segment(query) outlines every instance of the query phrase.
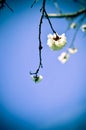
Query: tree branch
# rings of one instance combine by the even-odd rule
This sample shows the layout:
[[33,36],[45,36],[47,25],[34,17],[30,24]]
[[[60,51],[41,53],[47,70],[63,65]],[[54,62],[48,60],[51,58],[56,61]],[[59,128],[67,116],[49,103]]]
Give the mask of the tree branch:
[[39,63],[38,67],[34,73],[30,72],[31,75],[35,74],[36,78],[38,75],[38,73],[41,67],[42,68],[43,67],[42,62],[42,58],[41,53],[43,46],[42,48],[41,35],[41,31],[43,20],[44,15],[45,11],[45,4],[46,0],[43,0],[42,8],[40,10],[42,13],[40,18],[39,29],[39,38],[38,36],[39,40]]
[[[72,13],[66,13],[60,14],[62,13],[58,14],[48,14],[48,17],[53,18],[70,18],[71,17],[72,18],[80,15],[81,14],[86,13],[86,8],[82,8],[84,9],[80,9],[79,11]],[[46,18],[46,15],[45,16]]]

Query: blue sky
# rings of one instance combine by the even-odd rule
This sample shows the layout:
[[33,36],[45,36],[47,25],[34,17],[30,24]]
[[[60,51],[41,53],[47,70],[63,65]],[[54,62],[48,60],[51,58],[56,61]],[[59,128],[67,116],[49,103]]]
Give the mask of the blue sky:
[[[42,40],[43,46],[42,55],[43,69],[40,70],[40,74],[43,75],[43,80],[39,83],[34,83],[31,78],[29,74],[30,71],[35,71],[39,62],[38,55],[38,33],[39,19],[41,15],[39,11],[41,7],[41,1],[34,5],[32,9],[30,7],[33,1],[22,0],[21,2],[16,0],[14,1],[8,0],[9,5],[14,9],[14,13],[11,13],[9,9],[5,8],[0,11],[0,109],[1,117],[0,115],[1,125],[1,130],[42,130],[40,129],[47,130],[75,130],[81,128],[86,128],[85,123],[85,116],[86,98],[85,94],[86,90],[86,77],[85,79],[86,71],[86,59],[85,61],[86,52],[85,47],[86,49],[86,38],[80,29],[75,41],[75,45],[78,49],[78,53],[72,55],[67,63],[63,65],[56,59],[60,54],[67,49],[70,43],[74,33],[74,30],[66,32],[67,40],[67,44],[62,50],[54,52],[50,50],[50,49],[47,45],[47,35],[52,32],[52,31],[46,19],[43,20],[42,29]],[[64,33],[68,25],[68,21],[65,19],[51,19],[52,24],[56,31],[60,34]],[[81,8],[80,4],[75,4],[68,0],[65,4],[63,0],[58,3],[64,12],[70,11],[71,12],[75,11]],[[46,7],[47,12],[52,13],[56,13],[56,9],[54,7],[53,3],[48,1]],[[85,21],[82,22],[85,23]]]

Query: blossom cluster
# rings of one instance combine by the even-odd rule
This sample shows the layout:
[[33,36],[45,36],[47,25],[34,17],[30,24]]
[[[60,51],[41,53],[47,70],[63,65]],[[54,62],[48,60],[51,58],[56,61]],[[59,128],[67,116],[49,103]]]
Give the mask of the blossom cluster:
[[[49,34],[48,37],[47,44],[51,50],[52,49],[54,51],[62,49],[65,45],[67,41],[66,38],[65,34],[59,35],[56,33],[57,34],[53,33],[55,34]],[[58,60],[62,63],[63,63],[63,64],[67,62],[70,56],[70,54],[73,54],[77,52],[77,48],[67,48],[69,49],[65,52],[62,52],[60,56],[58,56]],[[73,26],[75,26],[74,24]]]
[[68,51],[66,52],[62,52],[60,56],[58,58],[59,61],[64,64],[65,63],[67,62],[70,56],[70,54],[74,54],[78,51],[77,48],[68,48]]

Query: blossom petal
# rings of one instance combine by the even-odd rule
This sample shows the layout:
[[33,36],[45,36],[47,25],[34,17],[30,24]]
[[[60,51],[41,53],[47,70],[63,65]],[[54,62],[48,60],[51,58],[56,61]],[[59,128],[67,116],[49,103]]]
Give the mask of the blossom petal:
[[71,54],[75,54],[78,50],[77,48],[68,48],[69,53]]
[[63,54],[62,52],[60,56],[58,56],[58,60],[62,63],[64,63],[62,64],[66,63],[69,58],[69,54],[67,52],[63,52]]
[[74,22],[70,25],[70,28],[73,28],[71,29],[76,28],[77,24]]
[[84,24],[81,26],[81,30],[84,32],[86,32],[86,24]]

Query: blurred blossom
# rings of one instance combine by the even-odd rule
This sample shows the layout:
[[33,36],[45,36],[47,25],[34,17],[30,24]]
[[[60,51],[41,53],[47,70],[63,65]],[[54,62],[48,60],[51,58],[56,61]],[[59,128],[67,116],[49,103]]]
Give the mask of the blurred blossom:
[[38,83],[39,82],[43,79],[43,76],[42,75],[36,76],[31,75],[31,77],[33,81]]
[[86,32],[86,24],[84,24],[81,26],[81,30],[84,32]]
[[70,28],[73,28],[71,29],[76,28],[77,24],[76,23],[72,23],[70,26]]
[[65,52],[61,53],[61,54],[58,58],[59,61],[64,64],[65,63],[66,63],[69,58],[70,55],[66,52]]
[[68,52],[71,54],[75,54],[78,50],[77,48],[68,48]]
[[51,34],[48,35],[47,45],[53,50],[59,50],[63,48],[65,46],[66,42],[66,38],[65,34],[59,35],[54,33],[53,35]]

